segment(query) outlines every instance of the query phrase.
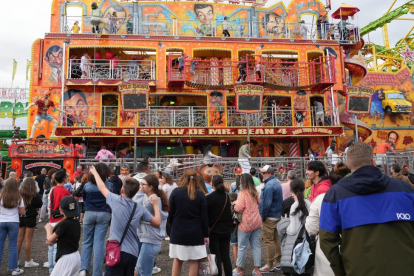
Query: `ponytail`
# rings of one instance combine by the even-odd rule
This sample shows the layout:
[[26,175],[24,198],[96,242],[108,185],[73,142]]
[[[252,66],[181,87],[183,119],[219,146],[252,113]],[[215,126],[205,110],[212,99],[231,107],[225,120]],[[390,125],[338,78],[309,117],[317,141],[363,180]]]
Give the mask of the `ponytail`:
[[295,178],[290,184],[292,191],[296,196],[298,201],[298,205],[295,210],[291,215],[295,215],[300,212],[302,212],[302,214],[300,218],[301,221],[305,219],[309,214],[306,203],[304,197],[305,186],[303,180],[299,178]]

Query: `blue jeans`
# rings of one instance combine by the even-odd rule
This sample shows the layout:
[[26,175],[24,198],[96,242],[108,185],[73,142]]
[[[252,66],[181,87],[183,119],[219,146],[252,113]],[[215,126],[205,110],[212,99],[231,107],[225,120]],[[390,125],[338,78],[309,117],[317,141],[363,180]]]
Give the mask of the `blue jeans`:
[[55,245],[49,246],[48,247],[48,257],[49,269],[49,273],[53,273],[52,272],[56,264],[55,258],[56,260],[57,247],[57,243],[53,244]]
[[14,270],[18,268],[18,258],[17,243],[19,228],[19,222],[0,222],[0,264],[1,266],[2,257],[6,239],[6,236],[8,236],[9,244],[8,252],[9,250],[8,259],[8,269],[10,270]]
[[248,244],[250,242],[251,249],[253,254],[254,266],[256,267],[260,267],[261,265],[261,255],[260,238],[260,234],[261,228],[258,228],[258,229],[252,232],[246,233],[238,229],[238,252],[237,267],[244,268],[245,261]]
[[42,202],[43,204],[41,208],[41,212],[40,217],[41,219],[45,219],[47,217],[45,217],[47,209],[48,195],[50,194],[46,194],[44,193],[42,197]]
[[108,212],[104,212],[86,211],[83,220],[83,238],[81,254],[81,266],[80,271],[84,270],[89,272],[92,253],[92,249],[94,254],[93,265],[93,276],[102,276],[102,267],[105,254],[105,238],[109,224],[110,220],[110,215]]
[[151,276],[154,265],[155,260],[160,251],[161,247],[161,244],[152,244],[143,242],[142,244],[138,259],[138,275],[141,276]]

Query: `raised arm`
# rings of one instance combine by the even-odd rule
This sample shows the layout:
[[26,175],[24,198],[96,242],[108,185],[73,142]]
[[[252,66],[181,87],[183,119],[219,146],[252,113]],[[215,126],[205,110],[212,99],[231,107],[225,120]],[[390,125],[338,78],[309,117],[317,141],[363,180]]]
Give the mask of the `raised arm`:
[[97,172],[94,166],[91,166],[89,171],[91,172],[94,177],[99,190],[103,195],[106,199],[110,192],[101,178]]
[[36,103],[34,102],[30,104],[24,109],[26,111],[30,109],[32,106],[36,105]]

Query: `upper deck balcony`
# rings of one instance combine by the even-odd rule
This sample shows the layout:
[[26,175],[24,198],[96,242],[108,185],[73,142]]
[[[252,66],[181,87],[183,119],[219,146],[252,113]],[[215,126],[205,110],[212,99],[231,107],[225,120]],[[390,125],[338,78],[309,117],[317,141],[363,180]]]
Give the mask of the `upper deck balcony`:
[[208,59],[192,58],[186,57],[184,63],[184,68],[180,71],[177,62],[173,59],[173,55],[169,55],[168,70],[168,79],[169,83],[183,82],[188,86],[200,89],[231,89],[235,84],[242,83],[261,84],[265,87],[272,89],[288,90],[295,89],[311,89],[315,91],[321,91],[334,85],[336,81],[334,62],[334,56],[327,57],[322,56],[315,60],[307,62],[289,61],[277,59],[275,60],[264,58],[260,55],[248,55],[239,61],[237,60],[213,58]]
[[[123,38],[132,38],[129,36],[144,36],[149,38],[154,37],[158,40],[160,36],[166,36],[194,38],[198,39],[203,38],[219,37],[225,39],[223,32],[223,20],[213,20],[208,24],[204,24],[195,19],[182,20],[177,18],[165,19],[145,15],[143,18],[132,17],[126,18],[118,17],[113,21],[103,19],[99,25],[92,25],[90,16],[65,16],[61,21],[60,32],[68,34],[96,34],[99,38],[103,35],[117,35]],[[316,23],[284,22],[271,27],[266,28],[260,32],[263,22],[259,21],[244,19],[228,20],[228,30],[230,38],[259,39],[267,39],[271,41],[274,39],[292,39],[300,41],[307,40],[331,40],[336,41],[341,44],[355,44],[360,41],[359,26],[342,21],[338,23],[329,23],[318,25]],[[72,27],[76,21],[80,29],[79,31],[74,31]]]

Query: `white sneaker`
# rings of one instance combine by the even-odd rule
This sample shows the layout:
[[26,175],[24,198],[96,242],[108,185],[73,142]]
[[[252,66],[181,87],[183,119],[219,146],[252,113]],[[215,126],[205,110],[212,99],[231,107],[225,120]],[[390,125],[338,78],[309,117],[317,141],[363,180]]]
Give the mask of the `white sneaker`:
[[156,274],[161,272],[161,268],[159,268],[155,266],[154,267],[152,271],[152,275]]
[[49,263],[48,262],[44,262],[43,267],[45,268],[49,268]]
[[40,219],[39,217],[38,223],[41,223],[42,221],[41,217]]
[[165,237],[165,240],[168,241],[171,239],[169,237]]
[[15,269],[13,272],[12,270],[12,275],[19,275],[25,272],[23,271],[25,270],[23,270],[19,268]]
[[79,276],[86,276],[86,272],[87,271],[84,270],[80,271]]
[[25,261],[25,267],[28,268],[35,267],[39,266],[39,263],[34,262],[32,258],[29,262]]

